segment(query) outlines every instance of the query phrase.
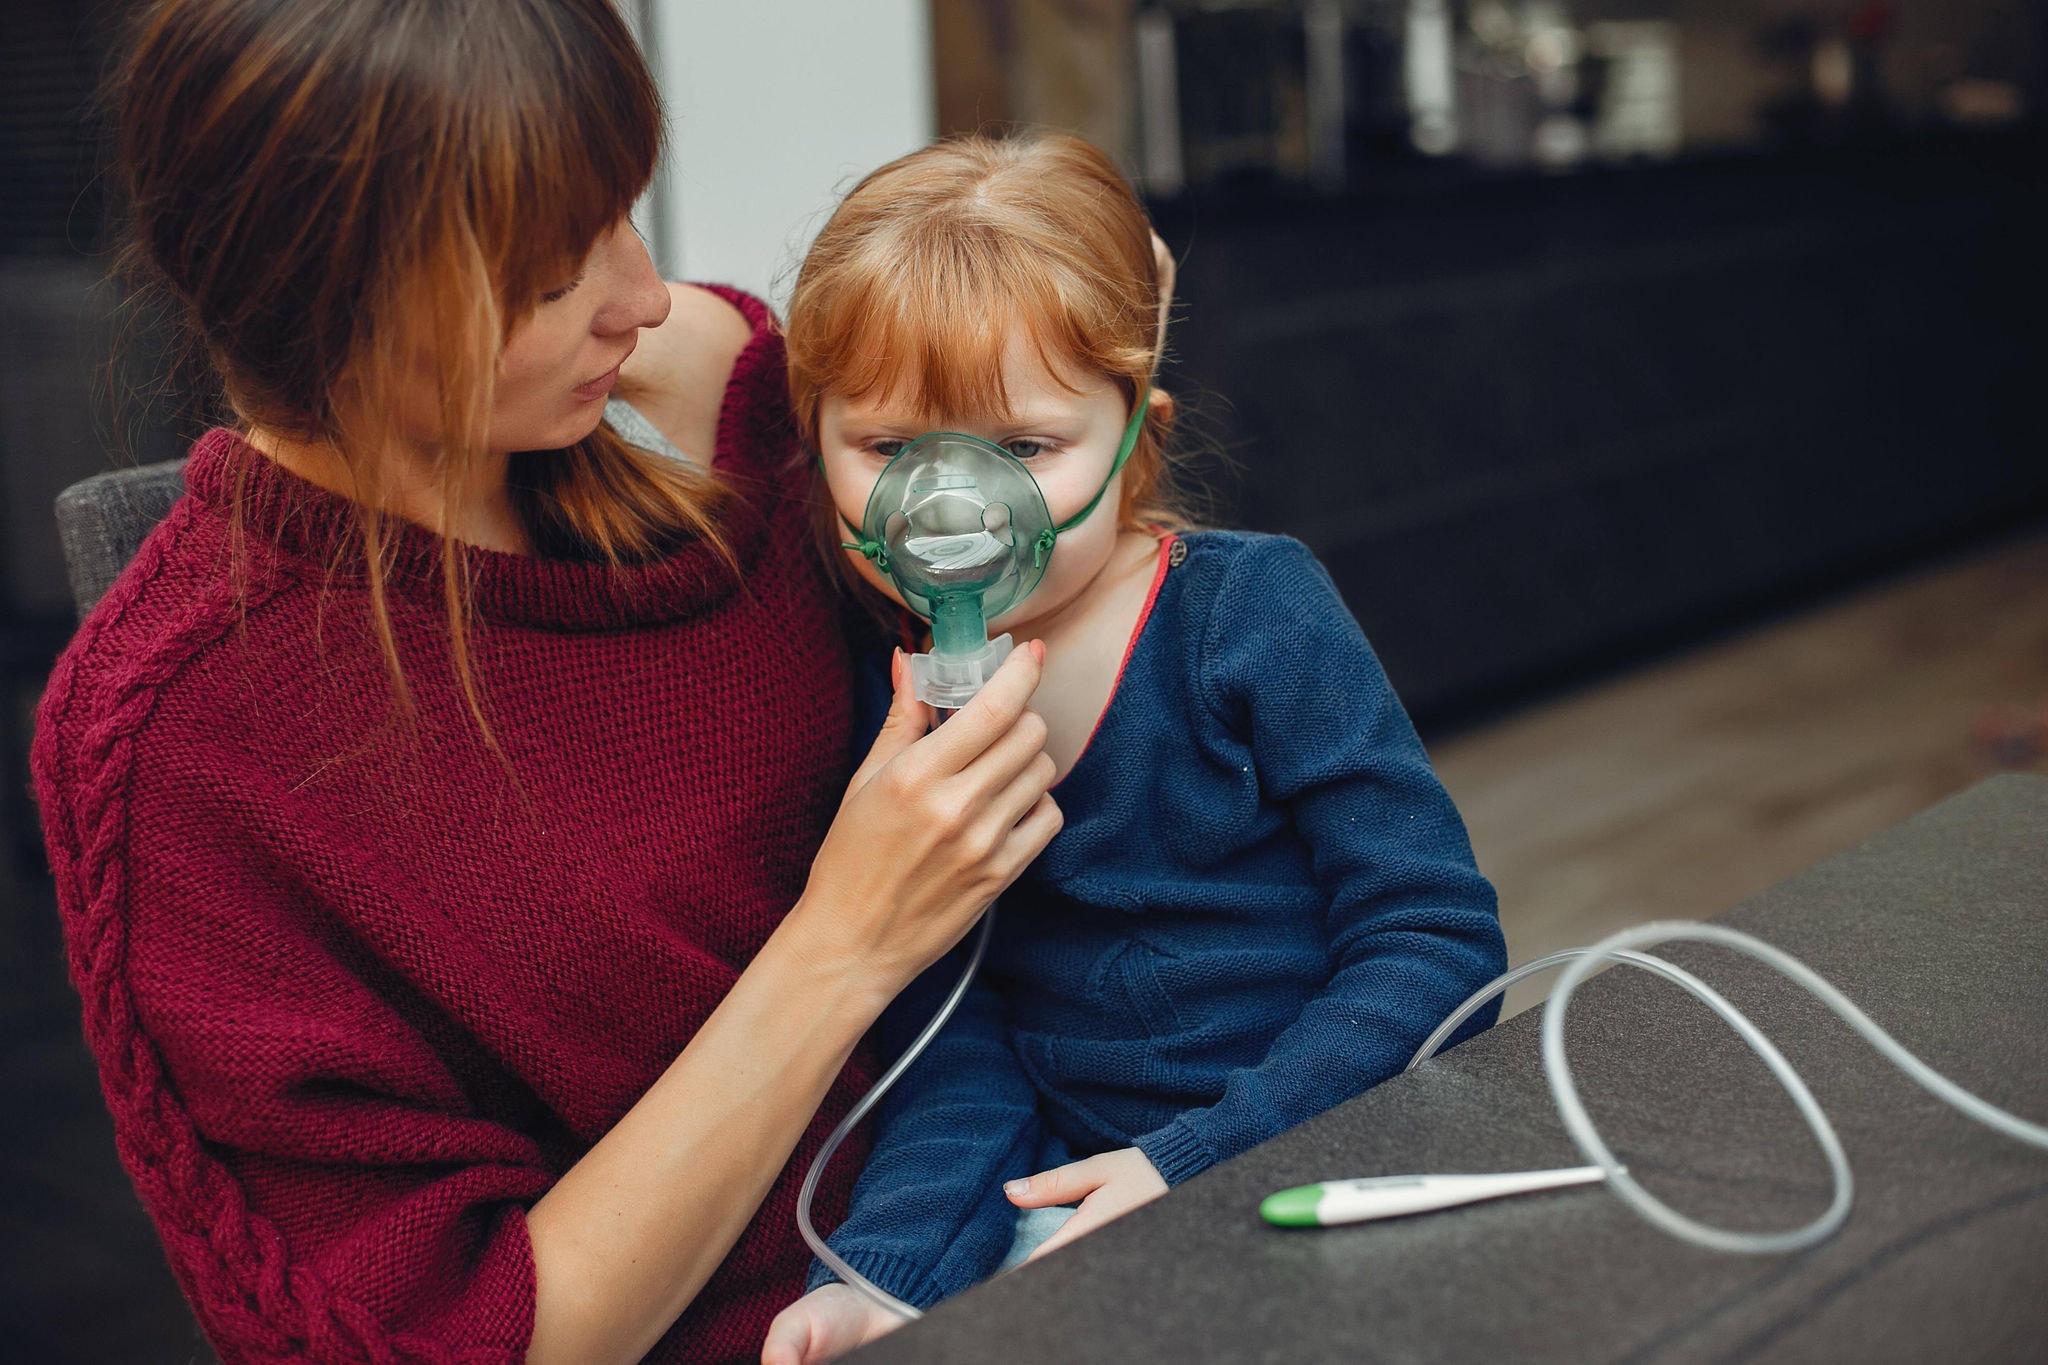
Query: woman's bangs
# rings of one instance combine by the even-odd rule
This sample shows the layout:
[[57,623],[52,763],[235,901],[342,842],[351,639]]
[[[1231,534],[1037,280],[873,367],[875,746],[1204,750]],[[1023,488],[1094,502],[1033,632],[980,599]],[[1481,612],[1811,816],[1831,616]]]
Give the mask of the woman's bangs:
[[552,70],[536,74],[525,91],[512,84],[510,106],[494,122],[503,135],[482,134],[476,188],[479,221],[509,225],[499,245],[500,275],[510,300],[523,305],[560,283],[579,266],[599,237],[626,216],[652,180],[660,145],[661,111],[658,95],[642,61],[622,32],[561,32]]

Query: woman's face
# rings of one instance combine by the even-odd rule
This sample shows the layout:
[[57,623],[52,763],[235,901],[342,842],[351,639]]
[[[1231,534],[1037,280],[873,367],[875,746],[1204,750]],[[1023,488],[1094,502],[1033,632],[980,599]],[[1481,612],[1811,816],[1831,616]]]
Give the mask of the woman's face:
[[636,231],[623,219],[597,241],[579,272],[544,295],[536,309],[513,327],[501,356],[487,442],[492,451],[563,449],[591,434],[601,420],[606,397],[617,379],[620,366],[635,348],[639,330],[662,324],[672,301]]
[[[820,407],[820,452],[831,499],[848,523],[858,526],[882,469],[909,440],[941,426],[985,439],[1016,454],[1040,486],[1055,525],[1061,525],[1088,505],[1109,475],[1130,413],[1122,388],[1104,376],[1052,373],[1026,336],[1012,336],[1004,364],[1004,386],[1013,412],[1010,421],[991,417],[945,420],[938,414],[918,411],[895,397],[872,395],[857,402],[829,394]],[[1122,474],[1120,470],[1087,520],[1060,535],[1044,579],[1021,603],[989,623],[992,632],[1027,624],[1051,615],[1078,597],[1107,564],[1117,539]],[[900,602],[892,583],[856,551],[847,551],[854,568],[868,582]]]

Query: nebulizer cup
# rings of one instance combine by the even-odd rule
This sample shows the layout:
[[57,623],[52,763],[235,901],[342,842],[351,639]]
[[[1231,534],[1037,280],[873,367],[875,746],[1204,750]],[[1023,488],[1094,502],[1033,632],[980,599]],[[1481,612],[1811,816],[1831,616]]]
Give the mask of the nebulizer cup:
[[986,623],[1022,600],[1042,579],[1056,535],[1048,507],[1034,478],[1016,457],[999,445],[960,433],[936,432],[921,436],[892,458],[870,495],[856,545],[894,584],[906,606],[932,623],[932,648],[910,658],[911,677],[917,698],[937,708],[957,709],[973,698],[1014,647],[1008,633],[990,640]]

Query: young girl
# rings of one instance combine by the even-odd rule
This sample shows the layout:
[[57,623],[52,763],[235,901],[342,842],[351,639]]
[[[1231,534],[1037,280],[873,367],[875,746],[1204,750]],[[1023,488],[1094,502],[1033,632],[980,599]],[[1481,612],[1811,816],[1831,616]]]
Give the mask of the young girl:
[[[879,1110],[873,1152],[833,1246],[856,1269],[907,1302],[928,1306],[1030,1251],[1047,1251],[1394,1074],[1434,1024],[1505,965],[1493,891],[1474,866],[1465,832],[1375,657],[1320,564],[1293,539],[1239,532],[1176,530],[1164,456],[1174,405],[1150,382],[1160,360],[1170,268],[1137,201],[1105,156],[1070,137],[947,141],[879,169],[851,192],[809,251],[791,303],[787,335],[794,413],[823,477],[834,542],[865,589],[895,597],[881,544],[857,533],[884,467],[918,436],[942,428],[999,445],[1034,477],[1051,515],[1041,582],[989,627],[1043,640],[1047,659],[1035,702],[1065,827],[1004,898],[987,963],[957,1016]],[[777,1319],[764,1361],[819,1360],[886,1330],[894,1321],[814,1267],[812,1292]],[[961,968],[959,953],[930,972],[885,1021],[884,1047],[900,1047],[928,1017]],[[1078,1199],[1080,1209],[1047,1241],[1045,1228]]]

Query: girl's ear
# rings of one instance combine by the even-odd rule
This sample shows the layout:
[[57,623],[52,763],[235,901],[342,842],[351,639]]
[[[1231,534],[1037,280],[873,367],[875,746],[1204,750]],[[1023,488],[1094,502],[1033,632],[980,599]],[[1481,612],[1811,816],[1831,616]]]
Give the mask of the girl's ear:
[[1155,230],[1151,235],[1159,286],[1158,316],[1155,340],[1155,370],[1163,359],[1171,306],[1175,288],[1177,267],[1169,249]]

